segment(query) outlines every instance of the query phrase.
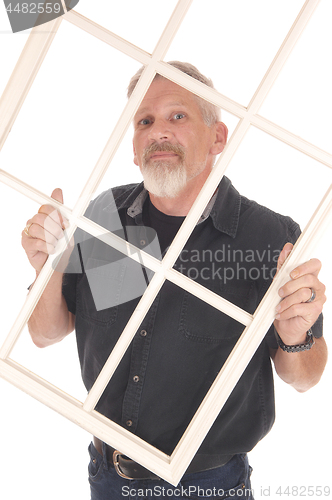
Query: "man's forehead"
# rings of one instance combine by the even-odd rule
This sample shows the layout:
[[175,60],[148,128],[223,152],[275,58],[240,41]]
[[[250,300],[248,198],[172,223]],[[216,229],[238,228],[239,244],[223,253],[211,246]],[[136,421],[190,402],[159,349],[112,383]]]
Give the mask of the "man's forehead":
[[137,112],[143,112],[148,111],[151,107],[159,104],[170,107],[175,106],[183,106],[190,103],[190,104],[194,102],[194,94],[180,86],[174,83],[164,79],[157,80],[153,81],[143,99],[139,107]]
[[[165,102],[165,107],[172,107],[176,106],[180,107],[185,105],[186,104],[182,101],[178,100],[174,101],[171,101]],[[142,113],[149,111],[151,108],[151,107],[148,102],[145,102],[144,104],[143,100],[140,107],[139,107],[137,112],[141,112]]]

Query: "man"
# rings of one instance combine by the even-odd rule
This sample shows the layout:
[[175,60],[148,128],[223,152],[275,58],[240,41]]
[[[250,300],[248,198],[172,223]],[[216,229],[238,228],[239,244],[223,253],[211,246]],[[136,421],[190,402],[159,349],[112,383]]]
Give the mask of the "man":
[[[113,450],[95,438],[89,448],[90,456],[89,475],[92,500],[120,498],[158,498],[166,491],[169,498],[202,498],[228,498],[253,498],[250,489],[250,469],[246,453],[270,430],[274,420],[274,402],[271,357],[279,377],[302,393],[319,382],[327,357],[326,343],[322,337],[321,313],[325,298],[325,287],[318,279],[320,261],[313,259],[293,269],[288,282],[279,290],[281,301],[277,308],[274,324],[259,347],[180,483],[170,497],[170,486],[123,455],[113,463]],[[172,452],[243,329],[237,322],[166,280],[96,408],[100,412],[168,454]],[[156,256],[152,229],[156,232],[162,256],[166,252],[212,169],[216,156],[223,151],[227,138],[227,127],[220,121],[217,108],[157,74],[134,117],[134,161],[142,173],[145,184],[124,186],[107,191],[90,204],[85,216],[111,230],[117,215],[121,221],[123,237]],[[140,280],[146,285],[151,277],[147,271],[102,243],[79,231],[75,237],[77,245],[71,255],[65,275],[55,271],[29,322],[29,329],[35,345],[43,347],[61,340],[75,328],[84,384],[90,389],[136,306],[145,286],[135,286]],[[299,234],[299,227],[290,218],[281,216],[239,195],[228,179],[224,178],[206,208],[175,265],[175,269],[253,314],[272,281],[275,267],[281,267]],[[22,243],[29,259],[38,274],[63,233],[66,222],[52,207],[43,205],[22,232]],[[191,65],[173,62],[174,66],[206,84],[213,85]],[[129,95],[133,90],[139,77],[139,71],[130,82]],[[62,203],[62,191],[54,190],[51,196]]]

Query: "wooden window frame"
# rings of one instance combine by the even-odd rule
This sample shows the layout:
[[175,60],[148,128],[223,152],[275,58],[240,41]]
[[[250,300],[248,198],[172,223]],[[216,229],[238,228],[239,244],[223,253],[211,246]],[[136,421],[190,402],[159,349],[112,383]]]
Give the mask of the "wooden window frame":
[[[277,291],[288,279],[290,270],[311,257],[314,246],[327,228],[332,211],[332,185],[327,191],[288,258],[253,315],[246,312],[173,269],[174,264],[231,160],[250,126],[256,127],[327,166],[332,168],[332,155],[260,116],[258,111],[320,0],[307,0],[304,5],[247,107],[241,105],[174,68],[163,61],[169,47],[193,0],[179,0],[152,54],[146,52],[72,10],[61,17],[33,29],[0,101],[0,150],[3,145],[62,21],[68,21],[143,64],[145,68],[137,85],[95,166],[73,210],[63,205],[7,172],[0,170],[0,181],[38,203],[52,205],[70,220],[70,226],[67,230],[67,241],[79,227],[154,271],[154,276],[85,401],[80,402],[9,358],[12,350],[52,275],[56,260],[66,247],[64,239],[59,242],[56,254],[48,259],[33,287],[0,350],[0,376],[139,463],[174,485],[178,483],[273,321],[275,308],[280,300]],[[205,99],[230,112],[240,118],[237,126],[172,244],[161,262],[84,217],[84,213],[93,194],[108,168],[130,124],[137,109],[156,73],[160,74]],[[98,401],[165,280],[169,280],[243,324],[245,329],[172,454],[167,455],[108,419],[94,409]]]

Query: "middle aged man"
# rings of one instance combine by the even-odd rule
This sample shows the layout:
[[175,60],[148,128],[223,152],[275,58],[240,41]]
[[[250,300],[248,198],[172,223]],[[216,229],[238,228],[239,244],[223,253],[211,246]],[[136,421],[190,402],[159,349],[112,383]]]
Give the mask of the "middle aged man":
[[[274,322],[208,434],[179,485],[174,488],[122,455],[113,463],[113,449],[96,439],[90,446],[89,476],[92,500],[151,498],[253,498],[250,488],[250,470],[246,454],[269,432],[274,420],[274,397],[271,358],[280,377],[300,392],[307,390],[319,381],[327,360],[326,344],[322,336],[321,310],[325,301],[325,288],[318,278],[320,261],[313,259],[293,269],[288,282],[278,291],[281,298]],[[244,328],[238,323],[170,282],[166,281],[137,332],[129,348],[97,405],[98,411],[168,454],[172,452]],[[144,184],[123,186],[103,193],[89,205],[86,216],[110,230],[114,230],[118,216],[123,228],[116,228],[138,246],[156,255],[153,234],[157,234],[162,256],[168,248],[210,173],[217,155],[223,151],[227,138],[227,127],[220,121],[218,109],[157,74],[139,107],[134,119],[134,160],[142,172]],[[55,272],[28,323],[33,341],[41,347],[60,341],[75,328],[84,384],[90,389],[136,306],[152,274],[106,245],[79,231],[66,273]],[[175,269],[253,314],[270,284],[276,267],[282,265],[300,233],[298,225],[288,217],[281,216],[240,195],[225,176],[206,208],[175,265]],[[63,233],[65,222],[51,206],[44,205],[28,222],[22,236],[22,242],[31,264],[38,274]],[[206,84],[213,86],[193,65],[173,62],[174,66]],[[129,94],[133,91],[141,71],[130,81]],[[62,202],[62,191],[54,190],[52,197]]]

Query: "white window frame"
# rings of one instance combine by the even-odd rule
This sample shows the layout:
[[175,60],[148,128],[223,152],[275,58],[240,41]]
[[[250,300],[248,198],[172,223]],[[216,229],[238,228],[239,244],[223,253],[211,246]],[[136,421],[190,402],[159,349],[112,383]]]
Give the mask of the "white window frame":
[[[262,117],[258,113],[259,109],[318,4],[320,0],[307,0],[304,5],[247,107],[241,105],[165,63],[163,59],[190,5],[193,0],[179,0],[152,54],[146,52],[72,10],[61,17],[33,29],[0,101],[0,150],[3,145],[62,21],[71,23],[145,65],[143,73],[84,188],[76,204],[72,210],[1,169],[0,181],[38,203],[52,205],[69,219],[68,240],[79,227],[154,271],[154,276],[141,299],[85,401],[80,402],[11,359],[10,354],[52,274],[55,261],[65,248],[64,239],[59,242],[56,255],[48,259],[33,287],[0,350],[0,376],[104,441],[174,485],[178,483],[273,321],[275,308],[280,300],[277,291],[288,279],[289,271],[312,256],[313,249],[329,224],[332,212],[332,184],[328,189],[287,260],[253,315],[246,312],[173,269],[174,264],[242,140],[250,126],[255,126],[332,169],[332,155]],[[128,128],[137,109],[156,73],[160,74],[207,100],[236,115],[240,119],[237,126],[167,253],[161,262],[113,234],[83,216],[89,202],[107,169]],[[167,455],[108,419],[94,409],[98,401],[165,280],[171,281],[243,324],[245,329],[172,454]]]

